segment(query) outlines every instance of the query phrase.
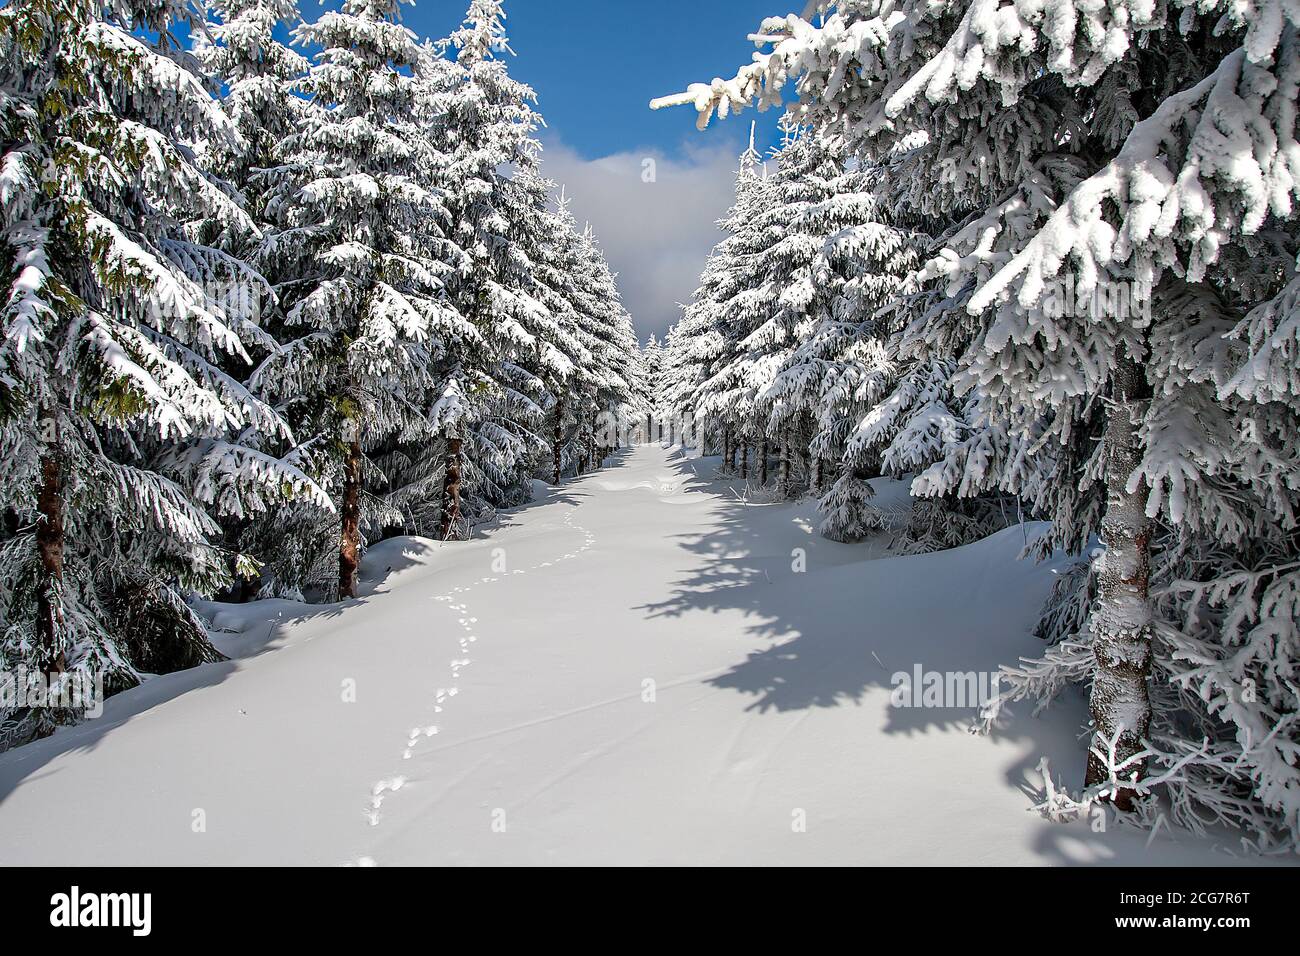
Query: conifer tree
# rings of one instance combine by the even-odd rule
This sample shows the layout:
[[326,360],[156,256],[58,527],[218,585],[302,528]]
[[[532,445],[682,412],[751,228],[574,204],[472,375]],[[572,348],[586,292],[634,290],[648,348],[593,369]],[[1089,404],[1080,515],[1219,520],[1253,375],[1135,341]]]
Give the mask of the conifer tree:
[[517,360],[539,349],[537,330],[550,320],[535,280],[527,242],[513,231],[536,197],[511,180],[513,171],[535,171],[539,146],[533,137],[540,120],[532,110],[533,90],[509,76],[503,57],[509,49],[501,0],[473,0],[462,25],[440,45],[455,55],[441,96],[443,113],[437,140],[448,157],[443,179],[450,219],[450,236],[466,254],[448,283],[452,300],[473,332],[454,342],[436,370],[444,397],[436,409],[446,459],[441,535],[445,537],[463,535],[461,483],[465,477],[487,505],[517,502],[529,457],[545,445],[539,434],[545,413],[541,382]]
[[[169,32],[180,24],[202,31],[204,18],[186,2],[107,6],[73,0],[22,0],[0,10],[0,121],[4,134],[2,240],[11,265],[0,334],[0,440],[6,465],[0,485],[0,504],[18,519],[2,546],[4,657],[53,675],[75,671],[102,676],[110,690],[136,683],[142,670],[161,671],[219,657],[184,598],[192,591],[211,593],[253,565],[217,546],[214,515],[260,513],[295,495],[329,502],[304,474],[243,444],[247,433],[288,435],[284,420],[222,368],[229,361],[248,359],[241,338],[252,326],[233,289],[253,282],[242,264],[197,238],[214,230],[245,235],[257,231],[232,189],[200,168],[192,142],[237,151],[243,148],[241,133],[219,107]],[[47,732],[48,710],[15,727],[14,735]]]
[[435,387],[431,363],[466,326],[443,292],[455,259],[439,226],[448,218],[440,194],[428,185],[443,161],[421,121],[421,78],[412,71],[421,57],[415,36],[397,21],[398,0],[349,0],[341,8],[295,30],[297,39],[323,48],[304,83],[316,108],[305,110],[298,130],[281,144],[284,169],[269,207],[279,226],[273,242],[294,276],[280,286],[285,325],[298,336],[279,346],[258,371],[257,382],[279,400],[295,404],[300,429],[320,436],[319,451],[339,506],[336,594],[354,597],[366,525],[377,529],[391,516],[374,493],[386,482],[371,456],[396,444],[416,442],[428,432]]
[[664,416],[662,405],[662,392],[666,382],[665,373],[665,345],[651,332],[642,348],[642,365],[643,371],[641,379],[646,410],[646,431],[645,436],[647,442],[659,440]]
[[[898,149],[910,149],[906,180],[911,209],[941,225],[942,246],[922,275],[940,301],[917,330],[937,357],[956,363],[951,385],[977,403],[962,435],[913,486],[929,495],[1007,490],[1054,523],[1046,541],[1077,549],[1098,533],[1105,547],[1094,569],[1096,595],[1085,631],[1053,648],[1042,665],[1014,671],[1012,696],[1047,695],[1074,678],[1090,682],[1092,726],[1086,789],[1077,804],[1053,793],[1053,811],[1101,800],[1146,811],[1145,793],[1163,786],[1180,821],[1200,827],[1199,814],[1243,826],[1262,844],[1295,839],[1297,779],[1273,751],[1256,752],[1257,730],[1274,740],[1291,733],[1295,703],[1275,693],[1265,707],[1237,707],[1209,661],[1223,661],[1243,635],[1239,613],[1294,633],[1293,605],[1268,589],[1288,573],[1271,556],[1295,527],[1291,504],[1279,491],[1296,472],[1284,431],[1251,384],[1243,394],[1230,385],[1275,368],[1253,322],[1268,322],[1292,272],[1296,126],[1296,16],[1282,3],[1249,9],[1223,4],[1080,9],[1065,3],[1009,7],[964,0],[892,9],[889,31],[875,29],[882,6],[873,0],[818,4],[825,17],[815,26],[796,16],[766,21],[762,31],[772,46],[730,80],[698,85],[661,103],[694,102],[704,123],[719,106],[729,113],[754,100],[772,104],[787,81],[798,80],[801,118],[846,141],[865,163],[885,162]],[[1178,567],[1195,568],[1195,585],[1171,602],[1151,587],[1156,574],[1168,588]],[[1295,644],[1284,640],[1266,652],[1272,668],[1293,669]],[[1185,730],[1190,724],[1207,733],[1204,745]]]
[[764,206],[766,182],[751,130],[750,144],[740,157],[735,189],[735,202],[719,225],[727,235],[712,249],[697,289],[670,339],[672,379],[665,396],[673,415],[680,422],[692,421],[700,427],[702,444],[711,437],[719,443],[725,469],[731,457],[731,445],[738,421],[729,401],[726,380],[713,381],[740,347],[734,314],[760,295],[756,253],[763,247],[759,215]]

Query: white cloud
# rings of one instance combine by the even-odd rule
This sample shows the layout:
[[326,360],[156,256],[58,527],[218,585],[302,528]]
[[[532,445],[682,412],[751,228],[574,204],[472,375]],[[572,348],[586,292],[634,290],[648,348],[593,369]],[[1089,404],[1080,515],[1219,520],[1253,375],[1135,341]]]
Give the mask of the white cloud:
[[[656,150],[626,152],[592,160],[584,159],[562,142],[548,137],[543,158],[543,174],[567,187],[572,209],[580,224],[589,220],[613,269],[619,273],[619,288],[642,340],[652,332],[660,337],[679,316],[678,303],[690,301],[710,249],[722,236],[716,224],[732,203],[738,144],[731,142],[687,147],[682,158],[670,157]],[[645,160],[654,160],[654,182],[642,181]]]

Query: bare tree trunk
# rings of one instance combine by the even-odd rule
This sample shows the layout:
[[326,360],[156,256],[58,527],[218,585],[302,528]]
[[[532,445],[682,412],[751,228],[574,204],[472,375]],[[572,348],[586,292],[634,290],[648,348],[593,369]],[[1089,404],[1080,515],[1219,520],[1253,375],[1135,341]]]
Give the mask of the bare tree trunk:
[[61,459],[56,444],[41,457],[41,482],[38,492],[38,518],[35,537],[43,578],[38,594],[37,627],[40,667],[47,673],[63,672],[66,668],[62,639],[64,624],[62,596],[64,549],[65,508]]
[[[1106,742],[1115,739],[1114,760],[1116,765],[1140,753],[1149,731],[1151,715],[1149,688],[1153,618],[1149,597],[1150,551],[1150,523],[1145,510],[1147,491],[1145,485],[1128,491],[1128,481],[1141,460],[1138,432],[1149,394],[1142,368],[1126,353],[1114,373],[1112,402],[1104,438],[1107,488],[1107,506],[1100,533],[1106,550],[1100,561],[1097,602],[1092,619],[1093,644],[1096,663],[1090,703],[1094,732],[1092,747],[1106,752]],[[1104,783],[1110,775],[1106,762],[1089,752],[1086,785]],[[1121,787],[1112,800],[1120,810],[1131,810],[1135,791]],[[1136,761],[1120,771],[1122,779],[1141,778],[1145,771],[1145,761]]]
[[769,447],[768,441],[765,438],[761,445],[760,460],[760,485],[766,486],[768,479],[768,469]]
[[740,447],[740,476],[743,481],[748,478],[749,447],[746,443],[742,443]]
[[722,433],[722,469],[724,474],[730,473],[732,465],[732,457],[731,434],[730,426],[724,426]]
[[344,461],[344,483],[341,506],[341,527],[339,569],[339,599],[348,599],[357,597],[357,573],[359,565],[360,535],[359,531],[360,515],[360,501],[362,485],[362,455],[359,438],[355,437],[349,441]]
[[562,482],[562,458],[564,403],[562,397],[557,406],[553,442],[554,472],[554,485],[559,486]]
[[447,443],[440,536],[443,541],[452,540],[452,536],[458,532],[457,525],[461,518],[461,508],[460,495],[462,480],[462,451],[463,441],[459,438],[448,438]]

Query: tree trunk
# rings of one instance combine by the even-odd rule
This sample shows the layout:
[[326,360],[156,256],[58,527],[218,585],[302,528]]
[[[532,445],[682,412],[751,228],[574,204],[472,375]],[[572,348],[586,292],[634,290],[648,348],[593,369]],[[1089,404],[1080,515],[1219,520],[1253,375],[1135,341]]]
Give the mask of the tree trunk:
[[822,461],[820,456],[812,456],[810,480],[810,489],[813,494],[819,494],[821,489],[823,468]]
[[357,573],[359,566],[359,544],[360,501],[362,482],[362,456],[359,439],[354,437],[348,445],[344,463],[344,484],[342,497],[339,569],[339,599],[355,598],[357,594]]
[[[1092,746],[1105,752],[1104,742],[1118,735],[1113,755],[1116,765],[1139,753],[1149,732],[1151,709],[1148,683],[1151,669],[1152,613],[1149,597],[1150,549],[1150,522],[1145,513],[1147,490],[1144,484],[1130,492],[1127,485],[1141,458],[1138,432],[1149,394],[1142,368],[1126,354],[1113,375],[1113,399],[1105,432],[1107,503],[1101,536],[1105,551],[1099,562],[1098,595],[1091,626],[1094,639],[1095,668],[1090,703],[1094,734]],[[1089,753],[1086,785],[1104,783],[1110,776],[1106,762]],[[1121,787],[1112,799],[1117,809],[1131,810],[1134,790]],[[1141,778],[1145,771],[1145,761],[1137,761],[1121,770],[1122,779]]]
[[729,426],[724,426],[722,434],[722,470],[725,475],[731,472],[731,457],[732,453],[731,440],[731,431]]
[[443,541],[451,540],[453,535],[457,530],[457,523],[461,520],[460,495],[462,476],[462,438],[448,438],[447,443],[440,536]]
[[769,444],[766,439],[762,442],[760,454],[760,484],[765,487],[768,481],[768,468]]
[[64,560],[64,527],[65,523],[61,459],[56,446],[47,450],[41,459],[41,482],[38,492],[38,518],[35,537],[43,578],[38,594],[37,627],[40,667],[45,673],[64,672],[66,665],[62,644],[64,621],[62,602],[62,591]]
[[554,485],[559,486],[562,482],[562,457],[564,404],[562,398],[557,405],[553,442],[554,472]]
[[783,438],[780,448],[779,475],[779,485],[780,493],[783,498],[788,498],[790,491],[790,451],[788,438]]
[[747,443],[742,443],[739,450],[740,460],[739,464],[740,470],[740,478],[745,481],[748,477],[748,472],[749,450]]

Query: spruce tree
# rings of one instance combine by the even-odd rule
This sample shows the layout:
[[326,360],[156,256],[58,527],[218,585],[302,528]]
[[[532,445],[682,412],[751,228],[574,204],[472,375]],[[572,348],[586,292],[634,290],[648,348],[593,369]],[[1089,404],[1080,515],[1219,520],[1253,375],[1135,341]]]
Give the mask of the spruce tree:
[[[0,440],[7,465],[0,486],[3,507],[17,518],[0,551],[3,580],[4,657],[54,675],[74,671],[102,676],[109,691],[136,682],[142,670],[159,671],[217,658],[201,622],[184,601],[191,591],[211,593],[254,565],[217,545],[215,516],[263,511],[299,494],[329,503],[306,475],[243,444],[247,434],[288,435],[285,421],[223,368],[248,357],[240,337],[251,329],[248,287],[256,282],[240,262],[198,239],[215,232],[246,235],[257,231],[232,188],[202,169],[192,144],[239,151],[243,136],[202,84],[194,59],[180,49],[168,31],[180,24],[203,30],[203,17],[187,3],[101,5],[70,0],[30,0],[0,9],[0,125],[3,129],[3,240],[12,264],[0,338]],[[49,730],[46,711],[13,730],[18,735]]]
[[373,457],[398,444],[418,442],[430,427],[428,407],[439,384],[431,372],[435,355],[444,353],[463,324],[445,295],[444,282],[456,260],[439,225],[447,218],[441,194],[429,185],[443,162],[421,120],[423,86],[413,69],[422,55],[414,35],[398,22],[398,0],[349,0],[341,8],[295,30],[297,40],[323,48],[303,84],[315,107],[304,111],[298,130],[282,142],[276,192],[267,204],[278,225],[274,243],[292,277],[280,285],[285,327],[298,336],[280,345],[259,370],[258,381],[280,400],[294,404],[298,429],[321,437],[316,448],[338,502],[337,575],[332,591],[344,599],[357,594],[357,571],[368,527],[376,534],[392,515],[376,493],[387,484]]
[[[1284,425],[1291,408],[1268,408],[1250,380],[1264,369],[1279,375],[1258,332],[1275,319],[1294,266],[1296,16],[1282,3],[1252,9],[1184,4],[1081,11],[1068,2],[1016,8],[959,1],[895,9],[889,32],[872,30],[877,2],[821,4],[827,16],[816,27],[795,16],[763,24],[771,47],[729,81],[698,85],[659,104],[693,102],[702,114],[776,101],[787,81],[798,80],[803,119],[844,141],[868,164],[908,149],[907,180],[912,209],[948,230],[923,276],[940,301],[917,330],[937,357],[956,363],[950,385],[976,402],[971,435],[951,444],[913,487],[928,494],[1011,492],[1054,523],[1044,544],[1080,549],[1097,533],[1105,546],[1093,570],[1096,592],[1086,628],[1052,649],[1043,663],[1011,671],[1012,696],[1047,695],[1080,676],[1090,683],[1092,731],[1085,792],[1074,802],[1054,790],[1049,803],[1055,813],[1101,800],[1149,813],[1148,792],[1161,787],[1180,821],[1201,827],[1203,815],[1245,827],[1261,845],[1295,840],[1297,779],[1254,734],[1288,735],[1295,704],[1274,693],[1265,707],[1236,706],[1219,665],[1248,633],[1239,614],[1293,634],[1293,605],[1270,588],[1288,575],[1277,561],[1295,524],[1288,492],[1296,471]],[[1290,640],[1270,646],[1267,666],[1290,672],[1296,659]],[[1194,567],[1191,589],[1173,576]]]

